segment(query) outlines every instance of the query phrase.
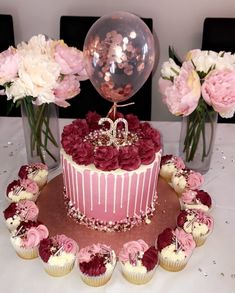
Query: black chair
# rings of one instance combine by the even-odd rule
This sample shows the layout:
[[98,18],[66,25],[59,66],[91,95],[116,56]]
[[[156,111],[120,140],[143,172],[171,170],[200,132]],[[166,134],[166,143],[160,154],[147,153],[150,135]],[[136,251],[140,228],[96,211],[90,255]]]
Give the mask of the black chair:
[[[84,118],[88,111],[95,111],[101,115],[106,116],[112,104],[101,97],[95,89],[89,80],[81,82],[81,93],[76,97],[70,100],[71,106],[66,108],[59,108],[59,114],[61,118]],[[76,47],[81,50],[83,50],[83,44],[88,31],[93,24],[99,17],[73,16],[62,16],[60,19],[60,38],[64,40],[67,45]],[[140,90],[132,97],[126,103],[133,102],[136,104],[119,109],[123,113],[132,113],[138,116],[142,120],[151,120],[151,101],[152,77],[150,76]],[[149,28],[152,32],[152,19],[148,18],[142,18]]]
[[[235,18],[205,18],[203,27],[202,46],[202,50],[212,50],[216,52],[223,51],[235,53],[235,38],[234,34],[235,30]],[[219,116],[218,122],[225,123],[235,123],[235,115],[231,118],[223,118]]]
[[[13,19],[11,15],[0,14],[0,52],[4,51],[5,50],[10,46],[15,46],[14,34]],[[6,96],[0,96],[0,116],[6,116],[7,114],[7,110],[10,104],[9,100],[8,102]],[[11,112],[7,115],[12,116],[20,116],[20,109],[18,108],[13,108]]]

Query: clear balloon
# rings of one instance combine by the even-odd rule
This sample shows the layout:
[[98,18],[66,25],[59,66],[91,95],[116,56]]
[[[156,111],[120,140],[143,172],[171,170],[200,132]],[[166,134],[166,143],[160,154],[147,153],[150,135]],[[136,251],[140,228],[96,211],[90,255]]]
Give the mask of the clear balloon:
[[88,32],[84,44],[84,53],[87,73],[93,85],[102,97],[115,103],[121,102],[126,100],[135,94],[142,86],[149,76],[153,68],[155,57],[154,40],[151,32],[145,23],[138,17],[130,13],[120,11],[102,17],[95,22]]

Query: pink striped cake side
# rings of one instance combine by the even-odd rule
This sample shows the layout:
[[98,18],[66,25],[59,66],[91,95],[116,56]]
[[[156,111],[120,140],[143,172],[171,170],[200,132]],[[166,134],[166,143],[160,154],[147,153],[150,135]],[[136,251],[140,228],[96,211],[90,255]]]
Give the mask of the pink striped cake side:
[[65,189],[66,189],[66,195],[76,210],[83,214],[88,218],[94,218],[101,221],[108,222],[116,222],[129,218],[143,215],[148,213],[150,207],[152,207],[156,194],[156,186],[160,164],[161,155],[161,151],[157,153],[154,162],[149,165],[142,166],[138,169],[130,172],[124,170],[120,170],[111,172],[105,172],[98,170],[92,166],[80,166],[73,162],[71,157],[66,154],[62,150],[61,155]]

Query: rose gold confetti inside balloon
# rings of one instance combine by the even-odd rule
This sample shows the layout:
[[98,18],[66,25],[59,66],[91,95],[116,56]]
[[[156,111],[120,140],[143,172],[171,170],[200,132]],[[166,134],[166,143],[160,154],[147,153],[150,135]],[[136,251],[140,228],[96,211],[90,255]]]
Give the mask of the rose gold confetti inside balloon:
[[84,44],[84,54],[86,62],[86,69],[91,82],[102,97],[114,103],[115,107],[118,102],[125,101],[136,93],[142,86],[152,71],[155,59],[154,39],[151,32],[145,23],[138,17],[130,13],[118,11],[102,17],[95,22],[88,32]]

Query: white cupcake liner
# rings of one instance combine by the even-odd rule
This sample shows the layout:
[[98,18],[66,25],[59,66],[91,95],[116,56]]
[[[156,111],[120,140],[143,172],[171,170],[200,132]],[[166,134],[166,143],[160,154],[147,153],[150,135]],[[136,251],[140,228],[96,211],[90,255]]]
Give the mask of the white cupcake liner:
[[105,272],[105,273],[99,276],[90,276],[81,272],[81,271],[79,268],[81,278],[83,281],[85,283],[90,286],[95,287],[99,287],[104,285],[109,281],[111,277],[115,266],[114,265],[112,270],[109,270]]
[[166,258],[162,257],[161,253],[159,254],[159,258],[160,266],[164,269],[168,271],[175,272],[177,272],[183,270],[187,264],[190,257],[191,256],[186,257],[184,260],[180,261],[173,261]]
[[62,266],[51,265],[42,261],[44,269],[48,274],[55,277],[59,277],[64,276],[71,272],[74,266],[74,261],[69,263]]
[[125,265],[121,263],[122,273],[126,280],[130,282],[131,283],[139,285],[144,284],[145,284],[151,280],[158,266],[158,263],[155,267],[155,268],[150,271],[144,272],[146,273],[134,272],[130,272],[130,270],[126,270]]
[[11,240],[12,245],[16,252],[18,256],[24,259],[33,259],[38,257],[38,246],[31,248],[29,248],[21,247],[17,245]]
[[206,241],[208,237],[212,232],[212,230],[208,231],[208,233],[204,235],[194,236],[192,233],[192,235],[197,247],[199,247],[203,245]]

